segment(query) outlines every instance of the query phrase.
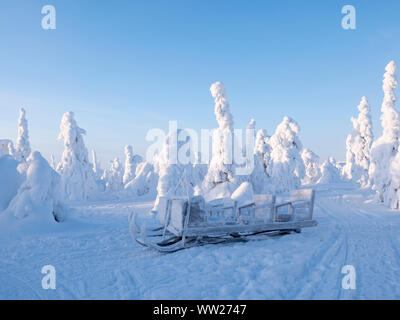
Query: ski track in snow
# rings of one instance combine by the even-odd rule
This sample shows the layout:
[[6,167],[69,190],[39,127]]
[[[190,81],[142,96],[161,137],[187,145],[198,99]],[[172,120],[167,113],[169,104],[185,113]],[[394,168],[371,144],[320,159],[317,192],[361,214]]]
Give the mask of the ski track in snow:
[[[128,228],[128,215],[134,209],[143,217],[147,217],[153,203],[117,202],[106,202],[75,205],[75,216],[82,224],[77,228],[54,233],[30,234],[15,236],[0,236],[0,299],[7,299],[386,299],[400,299],[400,214],[366,200],[372,196],[370,192],[338,184],[335,191],[320,187],[317,192],[314,215],[319,224],[316,228],[304,228],[301,233],[267,237],[263,240],[197,247],[170,254],[162,254],[139,245],[130,238]],[[56,290],[44,290],[41,286],[41,268],[49,263],[56,268]],[[346,290],[342,289],[342,268],[346,265],[353,265],[356,270],[356,290]]]

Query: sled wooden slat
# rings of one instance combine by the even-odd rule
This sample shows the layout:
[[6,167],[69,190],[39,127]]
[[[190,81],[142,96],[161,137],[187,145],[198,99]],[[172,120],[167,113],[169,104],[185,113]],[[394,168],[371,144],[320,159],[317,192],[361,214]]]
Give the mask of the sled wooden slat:
[[266,231],[291,230],[295,230],[301,228],[317,226],[317,222],[314,220],[305,220],[303,221],[282,222],[278,222],[263,224],[241,225],[231,225],[233,226],[226,225],[218,227],[209,227],[205,230],[204,228],[195,228],[191,227],[184,233],[188,237],[193,237],[207,235],[215,235],[229,233],[256,233]]

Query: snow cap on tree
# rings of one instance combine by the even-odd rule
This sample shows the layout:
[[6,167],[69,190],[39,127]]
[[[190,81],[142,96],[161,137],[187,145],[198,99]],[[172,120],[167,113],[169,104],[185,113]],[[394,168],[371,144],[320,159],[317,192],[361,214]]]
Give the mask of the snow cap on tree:
[[251,118],[247,126],[247,129],[250,129],[255,130],[256,125],[256,121],[252,118]]
[[212,95],[215,99],[215,110],[214,110],[219,127],[222,130],[227,129],[233,131],[233,118],[230,112],[229,104],[226,98],[226,92],[224,84],[221,82],[217,82],[211,85],[210,91]]

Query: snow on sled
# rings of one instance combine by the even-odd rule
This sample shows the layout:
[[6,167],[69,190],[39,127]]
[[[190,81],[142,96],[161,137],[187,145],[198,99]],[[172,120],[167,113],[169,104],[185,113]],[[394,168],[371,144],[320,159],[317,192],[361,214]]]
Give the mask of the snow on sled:
[[202,196],[194,196],[190,200],[186,197],[160,197],[157,214],[157,218],[162,227],[147,231],[145,224],[138,226],[136,213],[130,216],[130,229],[132,237],[141,245],[156,249],[161,252],[172,252],[182,249],[207,244],[223,243],[233,241],[246,241],[250,239],[258,238],[263,234],[294,232],[300,232],[302,228],[316,226],[317,222],[312,219],[315,193],[313,189],[292,190],[289,200],[283,203],[276,204],[276,196],[267,194],[255,195],[252,203],[239,206],[237,202],[229,198],[222,198],[206,203]]

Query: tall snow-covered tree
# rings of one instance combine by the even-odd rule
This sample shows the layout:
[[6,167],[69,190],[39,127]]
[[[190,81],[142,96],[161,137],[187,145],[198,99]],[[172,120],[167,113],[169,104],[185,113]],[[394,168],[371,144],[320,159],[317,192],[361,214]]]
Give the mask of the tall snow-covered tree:
[[274,182],[276,192],[285,192],[297,188],[301,185],[301,181],[304,176],[304,164],[301,155],[303,147],[298,136],[300,129],[297,123],[292,119],[288,117],[284,117],[283,121],[278,126],[275,132],[269,141],[272,148],[271,157],[271,163],[268,168],[269,173]]
[[208,170],[203,183],[204,190],[210,190],[220,183],[229,182],[234,182],[233,149],[233,118],[230,112],[229,104],[226,98],[226,92],[224,84],[220,82],[215,82],[210,89],[211,93],[215,100],[215,108],[214,110],[219,127],[213,132],[212,155]]
[[305,184],[313,184],[317,182],[321,175],[321,173],[319,163],[319,156],[309,149],[304,149],[302,152],[301,156],[303,160],[305,168],[305,176],[302,182]]
[[21,108],[19,117],[18,122],[18,134],[17,141],[15,149],[15,156],[18,161],[26,161],[31,151],[30,142],[29,143],[28,123],[26,119],[26,114],[25,109]]
[[137,165],[143,161],[142,157],[139,155],[135,155],[133,151],[133,149],[131,145],[127,145],[126,147],[125,145],[125,165],[123,179],[123,183],[124,185],[128,183],[131,180],[135,178],[135,173],[137,166]]
[[359,114],[358,118],[351,118],[353,129],[352,133],[348,135],[346,142],[346,163],[343,169],[343,175],[349,179],[359,182],[362,186],[366,186],[369,180],[368,173],[371,155],[371,147],[373,139],[372,124],[370,113],[370,107],[365,96],[363,96],[359,105],[358,106]]
[[78,126],[74,118],[74,112],[66,112],[62,118],[60,128],[59,140],[63,140],[64,144],[64,149],[61,160],[57,167],[57,171],[61,176],[61,184],[64,197],[70,200],[84,200],[95,196],[97,189],[93,172],[92,167],[88,160],[88,151],[84,143],[83,136],[87,132]]
[[[377,200],[391,207],[397,207],[397,201],[395,195],[399,186],[392,181],[391,164],[399,149],[400,125],[400,115],[395,106],[396,99],[395,90],[397,86],[397,66],[393,60],[386,67],[383,82],[383,88],[384,96],[381,111],[382,111],[381,120],[383,131],[382,135],[372,144],[371,155],[371,161],[369,171],[370,182],[373,188],[377,193]],[[392,167],[396,167],[395,163]]]

